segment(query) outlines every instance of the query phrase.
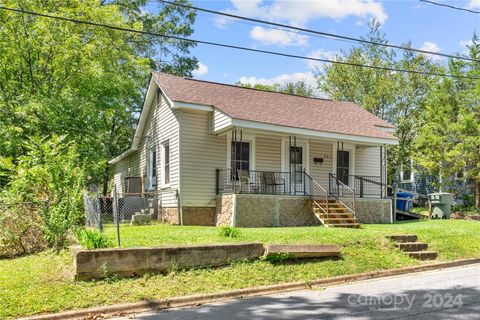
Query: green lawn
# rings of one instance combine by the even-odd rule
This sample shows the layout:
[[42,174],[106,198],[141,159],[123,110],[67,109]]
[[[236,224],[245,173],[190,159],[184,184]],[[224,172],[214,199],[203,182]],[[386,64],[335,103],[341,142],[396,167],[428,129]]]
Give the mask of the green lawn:
[[[439,260],[448,260],[472,257],[480,257],[480,223],[475,221],[451,220],[437,220],[383,225],[364,225],[362,229],[330,229],[319,227],[241,229],[239,238],[234,239],[219,237],[219,228],[209,227],[185,227],[165,225],[156,225],[140,227],[122,227],[121,232],[123,246],[144,246],[181,244],[259,241],[266,243],[336,243],[342,247],[342,259],[337,261],[300,262],[281,264],[272,264],[266,261],[240,262],[225,267],[193,270],[172,270],[168,275],[150,275],[139,278],[118,280],[112,279],[94,282],[76,282],[72,280],[72,257],[67,251],[58,255],[48,252],[7,260],[0,260],[0,319],[11,318],[45,312],[50,312],[149,299],[157,299],[185,295],[216,292],[225,290],[294,281],[307,281],[318,278],[414,265],[422,263],[410,258],[393,248],[392,244],[384,238],[386,234],[407,233],[417,234],[421,241],[427,242],[432,249],[439,252]],[[115,231],[107,227],[106,233],[115,240]]]

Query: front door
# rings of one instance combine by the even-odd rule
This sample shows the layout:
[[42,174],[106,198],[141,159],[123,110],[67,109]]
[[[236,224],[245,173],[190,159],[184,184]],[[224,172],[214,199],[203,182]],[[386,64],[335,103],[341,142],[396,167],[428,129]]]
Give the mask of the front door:
[[290,173],[291,189],[293,194],[299,193],[303,193],[303,181],[304,177],[303,173],[304,167],[304,148],[301,146],[291,146],[289,156],[290,169]]
[[346,185],[348,185],[349,177],[349,160],[350,156],[349,151],[339,150],[337,152],[337,177],[340,181]]

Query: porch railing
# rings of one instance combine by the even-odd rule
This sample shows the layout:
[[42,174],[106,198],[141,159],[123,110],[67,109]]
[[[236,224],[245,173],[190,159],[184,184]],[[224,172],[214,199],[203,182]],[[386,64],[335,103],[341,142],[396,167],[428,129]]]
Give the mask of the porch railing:
[[329,173],[329,194],[335,198],[346,207],[348,211],[355,215],[355,191],[346,185],[336,177],[336,175]]
[[294,194],[304,195],[303,186],[303,172],[298,173],[298,186],[290,186],[290,181],[295,181],[294,178],[290,179],[290,172],[261,171],[255,170],[236,170],[228,168],[228,169],[216,169],[217,190],[217,194],[226,193],[268,194],[283,194],[287,195]]
[[328,219],[329,213],[328,207],[329,205],[329,195],[327,191],[311,177],[308,173],[304,172],[305,189],[305,193],[316,206],[325,213]]
[[378,176],[348,175],[348,184],[350,188],[354,190],[356,196],[362,198],[366,197],[381,198],[386,198],[387,194],[386,185],[382,181],[382,177]]

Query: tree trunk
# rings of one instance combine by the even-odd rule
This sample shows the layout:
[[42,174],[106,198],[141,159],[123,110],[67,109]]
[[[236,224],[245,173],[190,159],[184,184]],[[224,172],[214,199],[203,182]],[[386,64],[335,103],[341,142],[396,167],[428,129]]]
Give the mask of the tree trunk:
[[108,185],[110,173],[110,166],[107,162],[104,173],[103,186],[103,196],[107,196],[108,190]]
[[476,180],[476,207],[479,208],[480,208],[480,179]]

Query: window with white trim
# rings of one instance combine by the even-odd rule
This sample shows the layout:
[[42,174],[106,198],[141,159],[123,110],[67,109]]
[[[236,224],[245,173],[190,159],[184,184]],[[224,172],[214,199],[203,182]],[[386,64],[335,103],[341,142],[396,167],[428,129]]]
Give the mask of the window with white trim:
[[149,149],[147,167],[147,188],[148,190],[152,190],[156,187],[157,181],[157,174],[156,161],[157,163],[156,154],[156,147],[154,146]]
[[167,141],[163,142],[162,145],[163,158],[162,165],[162,185],[166,185],[170,184],[170,147],[168,139]]

